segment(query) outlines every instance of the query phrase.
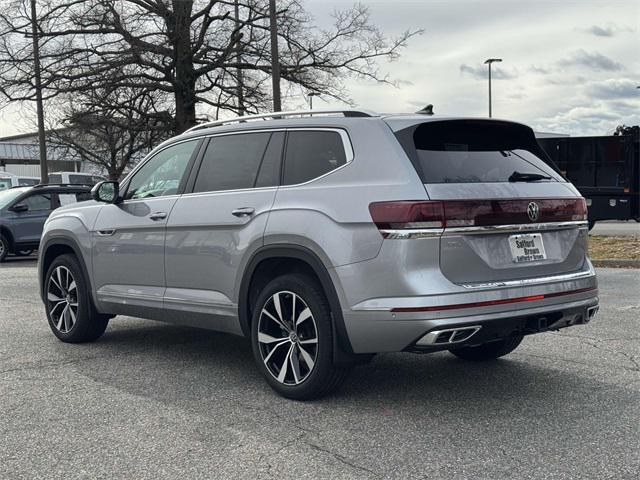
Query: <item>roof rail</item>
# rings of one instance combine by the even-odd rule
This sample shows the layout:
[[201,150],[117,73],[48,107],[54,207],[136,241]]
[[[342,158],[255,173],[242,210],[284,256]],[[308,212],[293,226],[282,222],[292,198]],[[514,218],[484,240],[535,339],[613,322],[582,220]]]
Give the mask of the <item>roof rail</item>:
[[33,185],[34,188],[55,187],[93,187],[93,184],[86,183],[40,183],[42,184]]
[[308,110],[288,111],[242,116],[230,119],[220,120],[203,123],[190,128],[183,133],[183,135],[194,131],[200,129],[237,123],[244,123],[248,121],[276,119],[280,119],[292,117],[315,116],[324,115],[341,114],[345,117],[370,117],[379,116],[375,112],[364,110],[345,109],[333,110]]

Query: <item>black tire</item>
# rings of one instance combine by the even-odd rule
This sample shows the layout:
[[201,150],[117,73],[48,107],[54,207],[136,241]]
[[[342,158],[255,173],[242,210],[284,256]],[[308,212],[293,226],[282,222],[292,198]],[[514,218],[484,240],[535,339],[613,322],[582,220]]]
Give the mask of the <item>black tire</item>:
[[519,346],[523,339],[523,336],[514,336],[497,341],[486,343],[478,346],[457,348],[448,350],[456,356],[462,359],[472,361],[484,361],[493,360],[508,354],[515,350]]
[[[276,278],[266,285],[257,298],[253,309],[251,339],[254,358],[259,369],[271,387],[281,396],[296,400],[308,400],[320,398],[338,389],[346,378],[351,368],[337,368],[333,362],[333,333],[330,308],[322,288],[315,279],[303,274],[288,274]],[[281,311],[283,315],[278,315],[274,299],[282,297]],[[269,342],[259,341],[259,332],[263,341],[266,334],[271,335],[274,341]],[[271,318],[263,314],[263,309],[275,312]],[[284,368],[285,376],[282,381],[276,377],[276,373],[281,374]],[[305,355],[313,360],[313,365],[310,369]],[[312,316],[302,315],[307,306]],[[282,318],[288,330],[283,325],[275,316]],[[292,314],[293,306],[297,302],[296,313]],[[280,369],[276,371],[278,363],[282,365]],[[305,320],[300,320],[304,316]]]
[[[44,285],[45,309],[49,325],[55,336],[63,342],[72,343],[90,342],[96,340],[104,333],[109,321],[109,316],[98,313],[92,303],[89,284],[75,255],[65,254],[54,259],[46,274]],[[71,283],[65,274],[67,270],[71,277]],[[65,308],[71,310],[64,316]],[[76,304],[75,310],[70,306]],[[65,283],[70,287],[65,289]],[[62,275],[62,281],[58,275]],[[53,274],[57,276],[52,279]],[[60,284],[63,288],[56,286]]]
[[594,227],[596,225],[596,221],[593,221],[589,220],[588,223],[588,230],[591,231]]
[[4,235],[0,234],[0,262],[4,261],[9,252],[9,243],[7,239]]

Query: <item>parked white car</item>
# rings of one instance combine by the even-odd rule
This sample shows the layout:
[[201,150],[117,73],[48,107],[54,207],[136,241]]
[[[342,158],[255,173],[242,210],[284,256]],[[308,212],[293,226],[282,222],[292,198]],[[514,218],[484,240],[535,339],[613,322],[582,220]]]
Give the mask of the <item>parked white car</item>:
[[13,187],[24,186],[31,186],[36,185],[40,183],[40,177],[22,176],[6,173],[0,173],[0,191],[8,189]]
[[102,176],[89,173],[73,172],[53,172],[49,174],[49,184],[71,184],[94,185],[97,183],[106,179]]

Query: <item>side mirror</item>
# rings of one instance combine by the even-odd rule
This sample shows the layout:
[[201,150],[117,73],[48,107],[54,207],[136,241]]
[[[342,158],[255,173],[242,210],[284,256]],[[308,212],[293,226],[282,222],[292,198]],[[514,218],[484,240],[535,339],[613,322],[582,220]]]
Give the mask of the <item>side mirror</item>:
[[28,205],[24,204],[16,204],[18,205],[14,205],[10,210],[17,213],[29,211]]
[[119,186],[118,182],[114,181],[102,181],[97,184],[92,188],[91,192],[91,196],[95,201],[107,203],[115,203],[118,201],[119,193]]

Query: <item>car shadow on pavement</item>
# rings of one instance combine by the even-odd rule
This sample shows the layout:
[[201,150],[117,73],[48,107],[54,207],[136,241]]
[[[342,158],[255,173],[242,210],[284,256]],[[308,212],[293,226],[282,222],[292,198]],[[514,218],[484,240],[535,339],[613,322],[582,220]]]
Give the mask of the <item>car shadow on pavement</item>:
[[[545,416],[553,411],[553,417],[583,415],[580,409],[592,409],[594,397],[601,394],[622,401],[627,394],[611,395],[612,387],[596,379],[558,368],[552,363],[547,366],[535,363],[525,354],[516,353],[494,362],[471,363],[460,360],[447,353],[438,353],[429,355],[399,354],[378,355],[370,364],[357,367],[339,392],[319,401],[303,403],[284,400],[271,391],[256,368],[249,343],[245,338],[215,332],[178,327],[132,319],[116,319],[97,343],[70,347],[82,349],[84,360],[77,367],[80,373],[109,386],[164,403],[180,406],[205,415],[213,414],[221,409],[229,409],[241,418],[254,412],[256,408],[279,412],[284,401],[291,416],[302,415],[307,410],[374,412],[378,415],[392,417],[401,413],[446,417],[457,422],[480,421],[511,415],[520,416],[526,411]],[[59,351],[64,351],[69,345],[61,345]]]

